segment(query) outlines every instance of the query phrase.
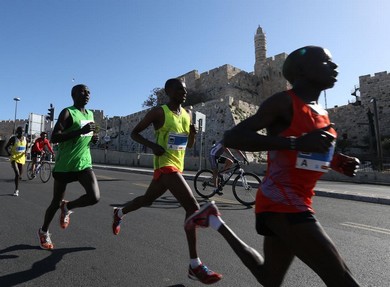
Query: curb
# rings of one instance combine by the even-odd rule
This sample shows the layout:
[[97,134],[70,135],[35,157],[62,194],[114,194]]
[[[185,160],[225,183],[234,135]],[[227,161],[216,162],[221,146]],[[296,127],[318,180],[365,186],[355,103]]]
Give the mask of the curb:
[[[390,205],[390,197],[386,198],[387,197],[378,197],[374,195],[370,196],[356,193],[340,192],[320,190],[315,189],[314,191],[316,196],[328,197],[333,198],[348,200],[358,201],[363,202],[381,204],[386,205]],[[93,165],[93,169],[102,169],[114,171],[118,171],[135,173],[139,174],[152,175],[154,171],[149,169],[135,168],[130,168],[120,167],[105,165]],[[193,180],[196,174],[183,173],[183,177],[187,180]]]
[[390,205],[390,198],[386,198],[373,196],[369,196],[360,194],[353,193],[355,194],[350,193],[334,192],[325,191],[321,190],[315,190],[315,194],[316,196],[329,197],[333,198],[349,200],[365,202],[369,203],[373,203],[386,205]]

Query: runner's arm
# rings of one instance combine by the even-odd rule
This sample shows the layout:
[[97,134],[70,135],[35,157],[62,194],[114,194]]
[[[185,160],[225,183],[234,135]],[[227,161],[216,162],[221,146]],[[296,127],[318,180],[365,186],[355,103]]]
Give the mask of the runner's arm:
[[9,140],[5,147],[5,150],[9,156],[10,155],[12,154],[10,153],[9,148],[15,144],[15,136],[12,136]]
[[150,148],[156,156],[160,156],[165,153],[165,149],[156,143],[149,140],[144,137],[141,132],[148,128],[152,123],[156,131],[163,125],[164,119],[164,115],[162,107],[156,107],[149,111],[145,116],[134,128],[131,133],[131,138],[135,141],[145,146]]

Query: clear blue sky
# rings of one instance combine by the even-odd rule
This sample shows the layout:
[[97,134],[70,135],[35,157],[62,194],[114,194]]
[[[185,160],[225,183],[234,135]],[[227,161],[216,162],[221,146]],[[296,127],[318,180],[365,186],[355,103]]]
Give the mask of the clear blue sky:
[[[72,104],[70,92],[72,86],[79,83],[86,83],[91,91],[91,98],[88,108],[104,110],[105,116],[125,116],[141,110],[143,102],[155,87],[163,87],[166,79],[178,76],[193,70],[204,72],[228,63],[250,73],[254,68],[254,46],[253,39],[258,25],[262,27],[267,37],[267,57],[284,52],[289,53],[299,47],[311,44],[326,47],[331,51],[334,61],[339,64],[339,77],[335,87],[327,92],[327,106],[343,105],[354,99],[350,94],[358,80],[358,76],[384,71],[390,71],[390,47],[389,43],[390,15],[390,1],[385,0],[223,0],[146,0],[0,0],[0,120],[13,120],[15,106],[14,97],[21,97],[16,118],[27,118],[29,113],[46,114],[50,103],[56,107],[55,116],[65,107]],[[325,98],[321,95],[320,104],[325,105]]]

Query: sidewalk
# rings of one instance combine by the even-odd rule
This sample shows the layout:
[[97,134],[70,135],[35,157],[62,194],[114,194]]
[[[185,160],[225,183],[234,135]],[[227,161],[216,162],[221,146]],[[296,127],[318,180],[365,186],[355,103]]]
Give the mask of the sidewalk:
[[[327,181],[318,181],[315,190],[316,196],[321,196],[328,197],[351,200],[388,205],[390,205],[390,187],[386,185],[366,184],[361,184],[345,182]],[[95,164],[92,166],[96,169],[102,169],[118,171],[124,171],[143,174],[153,174],[153,170],[150,168],[142,168],[96,164]],[[196,173],[195,171],[184,171],[183,176],[188,180],[193,180]]]

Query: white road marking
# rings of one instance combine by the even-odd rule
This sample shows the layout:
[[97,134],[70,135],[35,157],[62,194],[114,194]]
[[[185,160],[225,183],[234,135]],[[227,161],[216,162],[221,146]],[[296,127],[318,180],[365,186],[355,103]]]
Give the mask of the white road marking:
[[367,225],[357,223],[349,222],[343,222],[345,223],[341,223],[341,225],[350,227],[360,229],[367,230],[375,232],[382,233],[390,235],[390,229],[383,228]]

